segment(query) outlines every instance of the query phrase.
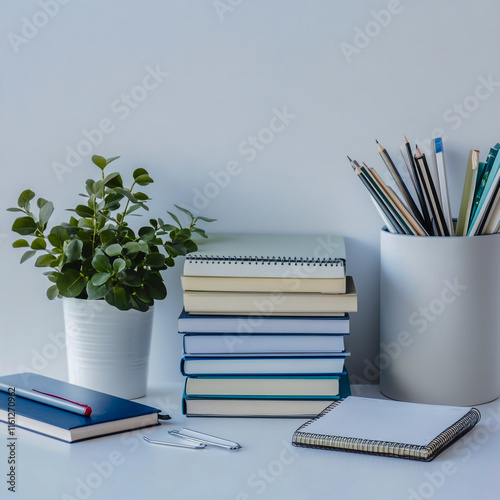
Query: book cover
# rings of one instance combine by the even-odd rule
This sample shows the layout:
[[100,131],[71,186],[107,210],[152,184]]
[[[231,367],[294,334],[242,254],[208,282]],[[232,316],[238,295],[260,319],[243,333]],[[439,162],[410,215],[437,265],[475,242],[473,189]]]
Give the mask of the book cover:
[[[58,380],[33,373],[19,373],[0,377],[0,382],[13,389],[14,404],[9,404],[9,393],[0,391],[0,421],[8,423],[14,422],[16,426],[68,442],[72,442],[158,424],[158,414],[160,410],[149,406]],[[35,389],[89,405],[92,409],[92,415],[84,416],[14,395],[17,387],[27,389]]]
[[348,334],[350,330],[350,317],[348,313],[337,316],[258,316],[236,315],[191,315],[183,309],[178,318],[178,333],[228,333],[241,334],[264,333],[273,334],[277,333],[290,334],[296,333],[303,334]]

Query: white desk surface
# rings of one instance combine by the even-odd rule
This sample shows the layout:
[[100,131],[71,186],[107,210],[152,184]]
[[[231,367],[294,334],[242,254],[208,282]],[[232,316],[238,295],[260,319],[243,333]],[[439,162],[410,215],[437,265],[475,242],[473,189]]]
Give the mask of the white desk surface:
[[[291,500],[331,498],[345,500],[390,499],[499,499],[500,492],[500,400],[479,407],[483,418],[472,431],[432,461],[427,463],[400,459],[291,447],[291,435],[305,419],[254,419],[188,418],[181,415],[180,400],[181,386],[151,386],[147,397],[138,401],[156,406],[171,414],[172,419],[160,426],[76,443],[72,445],[17,428],[18,443],[17,447],[16,494],[9,495],[6,482],[7,462],[7,447],[0,446],[0,471],[3,479],[0,483],[0,498],[21,500],[130,499],[148,498],[222,500],[286,499]],[[233,451],[211,448],[200,450],[179,449],[149,444],[142,439],[143,434],[159,440],[175,439],[167,435],[167,430],[182,427],[191,428],[237,441],[242,445],[242,449]],[[375,386],[353,386],[353,394],[374,397],[382,397]],[[6,426],[2,425],[3,442],[6,442]]]

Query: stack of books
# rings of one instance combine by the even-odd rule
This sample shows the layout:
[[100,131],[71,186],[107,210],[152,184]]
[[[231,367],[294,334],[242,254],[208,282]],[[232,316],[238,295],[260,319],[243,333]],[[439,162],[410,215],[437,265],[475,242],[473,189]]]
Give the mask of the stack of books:
[[184,309],[179,317],[178,330],[183,336],[184,355],[181,361],[181,372],[186,378],[183,399],[183,413],[190,416],[295,417],[307,418],[316,415],[332,402],[350,395],[350,387],[345,365],[346,352],[344,338],[349,332],[349,313],[357,310],[357,297],[352,277],[345,274],[345,250],[343,238],[331,236],[241,234],[215,234],[208,240],[199,244],[198,250],[186,257],[182,279]]

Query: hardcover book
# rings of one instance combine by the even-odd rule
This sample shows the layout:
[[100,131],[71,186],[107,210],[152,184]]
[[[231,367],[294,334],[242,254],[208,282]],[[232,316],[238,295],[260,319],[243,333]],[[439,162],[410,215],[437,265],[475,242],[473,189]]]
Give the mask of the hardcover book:
[[[149,406],[33,373],[20,373],[0,377],[0,382],[13,389],[10,404],[9,393],[0,391],[0,421],[68,442],[72,442],[149,426],[158,425],[158,415],[160,410]],[[91,416],[85,416],[15,395],[15,391],[17,387],[30,390],[34,389],[55,395],[73,401],[84,403],[92,408]]]

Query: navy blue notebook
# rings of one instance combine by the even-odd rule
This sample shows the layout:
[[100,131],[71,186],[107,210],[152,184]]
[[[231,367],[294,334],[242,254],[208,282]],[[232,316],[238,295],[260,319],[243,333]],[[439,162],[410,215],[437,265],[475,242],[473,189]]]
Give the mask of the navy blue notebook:
[[[50,406],[18,396],[14,397],[14,405],[9,406],[9,393],[0,391],[0,421],[11,423],[14,418],[16,427],[23,428],[49,436],[63,441],[72,442],[154,425],[158,425],[158,414],[160,410],[146,405],[89,389],[51,378],[32,373],[21,373],[0,377],[0,382],[14,388],[35,389],[56,395],[91,406],[92,414],[88,417]],[[13,419],[12,409],[16,414]]]

